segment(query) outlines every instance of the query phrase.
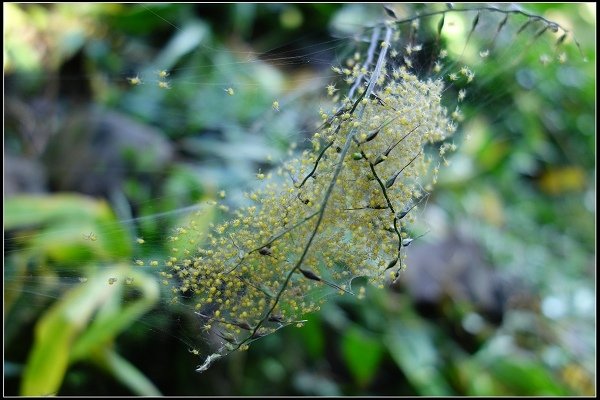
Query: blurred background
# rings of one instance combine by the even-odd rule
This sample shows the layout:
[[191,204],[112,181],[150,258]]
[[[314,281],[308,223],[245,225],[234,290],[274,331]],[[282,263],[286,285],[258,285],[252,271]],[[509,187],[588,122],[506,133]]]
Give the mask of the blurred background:
[[[534,41],[514,67],[495,59],[475,70],[478,79],[463,106],[466,119],[456,143],[460,145],[419,218],[428,233],[408,247],[409,267],[398,284],[382,290],[367,286],[367,298],[334,297],[300,329],[291,326],[252,344],[250,350],[227,356],[201,375],[193,370],[203,360],[193,353],[205,351],[192,312],[169,305],[155,270],[135,265],[167,258],[169,233],[190,211],[225,192],[232,207],[242,204],[244,190],[251,190],[258,171],[269,172],[313,134],[319,107],[329,108],[325,86],[336,81],[331,65],[342,65],[364,41],[363,27],[380,22],[387,14],[381,6],[348,4],[4,4],[4,382],[6,395],[513,395],[592,395],[596,393],[595,146],[595,4],[528,4],[527,10],[573,29],[582,51],[569,39],[564,44],[567,63],[540,64],[540,54],[553,48]],[[393,12],[399,19],[428,11],[418,6],[394,6]],[[450,31],[463,21],[462,44],[474,14],[457,15]],[[495,34],[492,30],[475,32],[468,45],[476,47]],[[515,33],[524,21],[514,18],[505,27]],[[438,19],[420,29],[435,31]],[[206,225],[220,216],[206,213]]]

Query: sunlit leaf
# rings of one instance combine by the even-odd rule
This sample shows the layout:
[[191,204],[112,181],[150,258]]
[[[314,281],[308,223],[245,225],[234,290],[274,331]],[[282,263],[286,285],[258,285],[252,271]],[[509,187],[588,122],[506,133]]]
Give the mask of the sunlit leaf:
[[[28,358],[21,385],[21,394],[27,396],[37,396],[55,394],[59,390],[71,358],[81,358],[99,346],[108,344],[118,333],[151,307],[158,297],[158,286],[156,282],[144,279],[139,273],[135,274],[139,281],[138,289],[142,290],[139,298],[130,302],[126,307],[112,310],[112,315],[105,316],[105,322],[96,326],[90,333],[84,334],[94,313],[119,294],[121,283],[112,285],[107,282],[111,279],[123,282],[131,273],[127,267],[106,269],[85,283],[72,289],[43,316],[36,326],[34,345]],[[83,334],[82,341],[77,343],[78,337]]]

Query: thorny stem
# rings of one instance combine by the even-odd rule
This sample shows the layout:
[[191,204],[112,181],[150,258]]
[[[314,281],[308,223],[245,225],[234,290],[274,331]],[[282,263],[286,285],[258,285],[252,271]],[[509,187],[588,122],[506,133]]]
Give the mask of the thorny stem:
[[402,240],[401,233],[397,223],[396,213],[388,196],[385,186],[377,174],[374,167],[373,163],[369,161],[363,153],[363,156],[368,163],[370,168],[380,187],[385,198],[389,208],[393,216],[393,223],[394,231],[398,238],[399,243],[398,250],[397,260],[399,260],[401,256]]
[[[257,324],[253,330],[252,334],[236,346],[233,350],[236,350],[253,338],[260,328],[269,317],[277,305],[294,273],[300,268],[317,233],[323,219],[324,215],[329,199],[337,181],[338,176],[343,168],[343,162],[350,148],[357,130],[356,128],[352,128],[348,135],[344,146],[339,157],[340,161],[335,170],[330,183],[325,193],[320,207],[318,211],[318,217],[313,230],[306,244],[300,257],[294,266],[289,272],[281,287],[264,316]],[[368,99],[379,77],[387,52],[389,46],[383,46],[375,69],[371,77],[369,84],[364,96]],[[386,30],[385,42],[389,43],[391,39],[392,29],[388,27]],[[359,113],[358,119],[362,118],[365,108],[363,107]],[[361,99],[360,97],[356,102],[354,109]]]
[[[496,12],[507,15],[514,14],[520,14],[530,19],[530,21],[536,20],[541,21],[554,31],[562,30],[564,34],[572,33],[563,26],[553,21],[547,19],[540,15],[532,14],[520,9],[515,9],[505,10],[491,6],[479,6],[481,7],[465,8],[451,8],[444,10],[430,12],[416,15],[412,17],[403,19],[398,19],[393,23],[397,24],[401,24],[421,19],[427,17],[438,15],[446,15],[446,13],[458,12],[456,13],[464,12],[483,11]],[[585,57],[582,49],[578,41],[573,36],[573,39],[582,56]]]
[[[298,187],[301,188],[310,177],[313,176],[318,166],[318,164],[320,160],[324,154],[327,149],[332,146],[334,142],[332,141],[327,144],[323,149],[317,158],[314,164],[314,166],[312,170],[303,180]],[[338,129],[338,131],[341,126],[340,124],[337,129]]]
[[[393,216],[393,228],[398,238],[398,250],[397,257],[392,265],[393,267],[399,260],[400,262],[399,270],[402,268],[401,255],[403,244],[401,233],[402,226],[398,227],[398,221],[402,219],[408,212],[414,208],[414,205],[407,211],[398,216],[394,209],[387,193],[386,187],[376,172],[374,165],[367,157],[365,153],[361,149],[361,153],[366,162],[368,162],[372,173],[379,185],[385,198],[389,208]],[[409,163],[402,168],[398,174],[402,172],[406,168],[422,153],[420,151]]]
[[518,9],[505,10],[491,6],[479,6],[481,7],[465,8],[455,8],[425,13],[413,16],[413,17],[403,19],[399,19],[394,23],[400,24],[414,21],[426,17],[455,12],[485,11],[496,12],[504,14],[520,14],[533,20],[540,20],[552,27],[556,27],[566,33],[570,32],[570,31],[554,21],[551,21],[539,15],[529,13],[525,11]]
[[414,128],[406,134],[394,144],[392,145],[374,161],[374,165],[376,165],[384,161],[384,160],[383,156],[387,157],[394,148],[406,138],[418,129],[421,125],[419,124]]
[[420,155],[421,155],[422,151],[419,151],[402,169],[391,177],[386,183],[386,188],[390,188],[395,182],[396,179],[404,170],[406,168]]
[[[387,192],[386,187],[392,187],[384,184],[376,172],[375,167],[378,163],[383,161],[383,158],[378,158],[375,163],[371,162],[367,156],[361,148],[361,143],[355,140],[356,143],[359,148],[362,158],[368,163],[374,177],[377,181],[387,202],[387,207],[393,216],[393,228],[398,238],[398,250],[397,257],[393,265],[394,265],[401,259],[402,242],[401,231],[402,227],[398,228],[398,221],[406,215],[404,212],[402,216],[397,216]],[[417,126],[408,133],[395,144],[387,150],[385,154],[387,156],[392,149],[405,138],[417,129],[420,126]],[[422,153],[420,152],[412,158],[395,176],[394,179],[418,157]],[[399,268],[403,267],[401,262]],[[414,206],[407,211],[408,213]]]

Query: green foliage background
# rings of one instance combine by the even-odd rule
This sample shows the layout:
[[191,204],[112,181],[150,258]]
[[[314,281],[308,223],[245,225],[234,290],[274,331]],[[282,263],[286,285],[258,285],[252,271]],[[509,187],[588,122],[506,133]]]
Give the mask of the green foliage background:
[[[337,4],[231,4],[227,5],[119,4],[5,4],[5,155],[6,179],[24,184],[5,187],[4,214],[4,318],[5,395],[42,395],[456,395],[593,395],[595,391],[595,6],[580,4],[529,4],[526,9],[572,27],[589,62],[583,64],[575,51],[569,51],[570,63],[541,68],[535,52],[518,68],[501,70],[493,63],[477,74],[492,79],[480,90],[490,94],[483,107],[477,100],[466,106],[468,142],[461,146],[439,184],[423,218],[435,229],[422,240],[430,244],[449,242],[467,259],[483,258],[477,266],[524,289],[503,306],[501,322],[483,316],[478,300],[447,288],[432,303],[422,303],[417,288],[406,284],[383,290],[368,287],[366,299],[341,297],[310,317],[302,329],[287,328],[215,364],[204,374],[195,373],[193,315],[163,303],[156,274],[136,267],[133,259],[164,259],[167,233],[185,213],[171,211],[217,197],[223,189],[234,204],[239,204],[243,189],[250,188],[257,169],[268,170],[311,130],[318,102],[331,78],[332,47],[344,43],[331,38],[330,28],[353,30],[352,24],[383,17],[380,7]],[[172,90],[160,90],[154,83],[156,69],[171,70]],[[139,73],[147,83],[132,89],[125,79]],[[121,126],[124,142],[101,130]],[[270,61],[249,61],[254,52],[267,53]],[[282,104],[280,113],[270,107],[276,98]],[[223,93],[228,86],[236,90],[234,97]],[[113,155],[103,161],[103,145]],[[23,160],[36,172],[28,175]],[[132,131],[148,134],[140,140]],[[467,278],[447,275],[461,283]]]

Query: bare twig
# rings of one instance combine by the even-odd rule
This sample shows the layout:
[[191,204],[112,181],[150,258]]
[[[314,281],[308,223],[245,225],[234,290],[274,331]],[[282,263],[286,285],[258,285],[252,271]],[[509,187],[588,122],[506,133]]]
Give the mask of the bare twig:
[[[368,71],[369,67],[370,67],[373,60],[376,48],[380,33],[380,27],[375,27],[373,31],[370,44],[367,55],[367,59],[363,65],[363,69],[364,68]],[[361,73],[356,80],[353,85],[350,89],[348,93],[348,97],[352,98],[356,90],[360,85],[365,75]]]

